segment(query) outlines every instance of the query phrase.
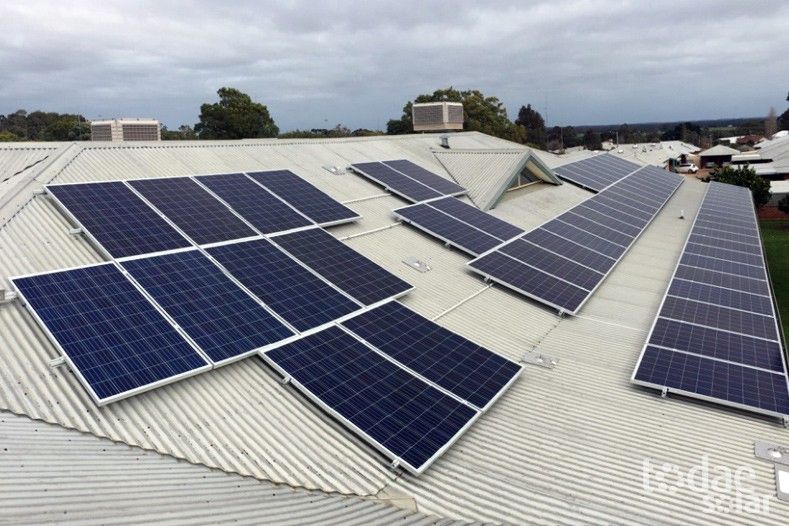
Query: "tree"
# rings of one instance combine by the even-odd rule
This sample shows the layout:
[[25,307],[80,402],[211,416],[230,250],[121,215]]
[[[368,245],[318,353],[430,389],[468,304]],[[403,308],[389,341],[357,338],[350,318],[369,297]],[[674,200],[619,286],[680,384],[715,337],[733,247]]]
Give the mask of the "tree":
[[82,115],[70,114],[62,114],[55,112],[34,111],[29,113],[25,110],[21,109],[7,115],[0,115],[0,133],[6,133],[5,137],[14,136],[19,140],[52,141],[73,141],[90,140],[90,125]]
[[754,169],[746,165],[736,167],[728,166],[718,171],[710,177],[711,180],[743,187],[749,188],[751,192],[755,206],[759,208],[766,204],[770,199],[770,184],[768,180],[756,174]]
[[529,103],[526,107],[522,106],[519,111],[518,117],[515,121],[516,125],[525,127],[526,132],[526,141],[542,149],[546,149],[546,138],[545,121],[538,111],[531,108]]
[[[508,119],[506,109],[497,97],[487,97],[478,90],[470,90],[460,91],[450,87],[445,89],[439,89],[430,94],[420,95],[413,101],[417,103],[449,101],[450,102],[462,102],[464,109],[464,130],[477,131],[515,142],[525,142],[525,129],[514,124]],[[387,121],[387,135],[413,133],[413,125],[411,113],[412,103],[408,101],[403,108],[403,112],[400,118]]]
[[587,129],[584,135],[583,140],[583,144],[587,150],[598,150],[602,149],[602,144],[601,137],[599,133],[595,132],[591,129]]
[[678,124],[671,130],[665,132],[661,138],[663,140],[678,140],[697,144],[702,133],[701,127],[690,122],[686,122],[684,123]]
[[168,130],[166,126],[162,124],[161,131],[161,140],[194,140],[198,138],[192,127],[186,124],[182,124],[177,130]]
[[0,142],[12,142],[21,141],[20,137],[9,131],[0,131]]
[[39,132],[38,139],[46,141],[77,141],[90,140],[91,134],[90,124],[77,116],[71,115],[62,115],[48,123],[44,129]]
[[765,137],[769,138],[773,135],[778,131],[777,126],[778,126],[777,121],[776,111],[774,107],[770,107],[764,126],[765,132]]
[[[781,130],[785,130],[789,129],[789,109],[785,110],[777,119],[778,124]],[[789,92],[786,99],[789,103]]]
[[250,96],[234,88],[223,87],[218,90],[219,102],[202,104],[199,120],[194,129],[200,139],[232,139],[276,137],[279,131],[266,106],[260,103],[253,102]]
[[786,214],[789,214],[789,195],[785,195],[783,198],[778,201],[777,206],[779,210]]

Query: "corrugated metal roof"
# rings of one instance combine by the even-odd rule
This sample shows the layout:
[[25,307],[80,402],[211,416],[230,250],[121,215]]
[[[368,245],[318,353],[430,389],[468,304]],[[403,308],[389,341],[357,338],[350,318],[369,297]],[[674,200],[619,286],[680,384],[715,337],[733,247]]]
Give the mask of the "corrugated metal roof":
[[11,143],[0,145],[0,197],[16,182],[16,180],[22,173],[45,160],[51,153],[57,149],[57,145],[48,146],[37,143]]
[[214,524],[218,523],[257,524],[348,524],[449,525],[452,521],[393,506],[382,500],[343,496],[296,489],[197,465],[173,458],[9,413],[0,412],[0,523],[15,524],[54,523],[109,524]]
[[[27,313],[16,303],[0,307],[0,408],[215,468],[298,487],[365,496],[391,492],[413,496],[420,511],[460,519],[527,523],[665,523],[708,524],[712,522],[787,524],[789,507],[773,499],[769,516],[706,513],[701,496],[686,488],[646,494],[643,485],[643,459],[691,470],[707,453],[711,465],[753,468],[756,478],[752,485],[760,495],[774,493],[772,466],[753,456],[753,442],[759,438],[789,445],[789,432],[774,420],[672,397],[663,400],[656,392],[633,387],[628,380],[691,223],[677,216],[693,217],[705,186],[690,177],[576,318],[558,318],[553,312],[495,286],[491,288],[463,268],[469,258],[404,225],[394,225],[390,210],[404,203],[349,172],[334,176],[320,167],[326,164],[342,165],[358,161],[405,157],[438,172],[442,171],[431,150],[438,146],[438,135],[322,141],[285,141],[88,147],[44,170],[18,198],[24,206],[0,228],[0,277],[98,261],[98,254],[82,239],[67,235],[68,224],[45,197],[31,195],[36,186],[48,180],[73,181],[260,168],[290,168],[364,215],[359,223],[330,230],[360,251],[417,286],[403,302],[465,336],[514,359],[533,347],[561,359],[553,370],[528,365],[518,383],[420,478],[390,472],[383,458],[284,385],[257,359],[250,359],[100,409],[94,406],[68,370],[47,367],[55,351]],[[506,196],[492,213],[522,227],[532,227],[592,195],[572,185],[534,185]],[[433,269],[423,275],[401,262],[408,255],[429,261]],[[483,134],[469,134],[469,140],[484,143]]]
[[712,156],[718,156],[735,155],[740,153],[740,151],[730,147],[723,145],[719,144],[714,146],[699,153],[699,157]]
[[543,160],[533,157],[530,149],[474,149],[472,150],[435,150],[434,155],[454,180],[469,190],[468,196],[475,205],[483,210],[488,210],[495,205],[520,171],[527,167],[534,172],[537,177],[553,184],[562,184],[548,168],[537,166]]

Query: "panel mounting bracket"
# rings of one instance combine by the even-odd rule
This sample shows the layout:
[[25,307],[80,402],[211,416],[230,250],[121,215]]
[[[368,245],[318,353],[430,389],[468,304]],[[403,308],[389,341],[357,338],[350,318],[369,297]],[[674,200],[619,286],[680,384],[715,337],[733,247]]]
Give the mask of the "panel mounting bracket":
[[59,356],[59,357],[49,360],[48,364],[50,368],[56,368],[62,366],[66,363],[65,358],[64,356]]
[[544,354],[540,352],[535,348],[524,353],[522,360],[525,363],[531,364],[546,368],[553,369],[558,363],[558,359]]
[[46,193],[44,188],[42,187],[43,188],[38,188],[33,190],[33,194],[36,195],[43,195]]
[[410,267],[422,273],[430,271],[431,269],[430,265],[427,262],[420,260],[414,256],[407,256],[401,261]]
[[68,230],[68,234],[73,236],[77,236],[82,234],[83,233],[83,229],[80,227],[76,227],[78,228],[73,228]]
[[0,304],[4,304],[9,303],[16,299],[18,297],[16,292],[3,289],[0,289]]
[[661,398],[666,398],[668,394],[668,389],[667,387],[663,387],[661,391]]
[[756,457],[762,460],[773,463],[774,467],[776,490],[776,495],[779,500],[785,501],[789,501],[789,447],[784,446],[771,442],[759,440],[754,443],[754,453]]
[[285,376],[281,379],[281,383],[284,385],[286,385],[290,384],[291,380],[291,377],[289,376]]
[[397,470],[400,466],[400,459],[398,458],[394,458],[396,459],[393,459],[390,465],[390,468],[393,470]]

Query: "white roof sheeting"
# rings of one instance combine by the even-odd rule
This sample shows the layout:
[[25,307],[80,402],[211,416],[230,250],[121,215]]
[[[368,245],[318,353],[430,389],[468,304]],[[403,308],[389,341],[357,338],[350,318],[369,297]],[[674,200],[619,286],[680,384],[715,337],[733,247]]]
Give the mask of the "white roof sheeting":
[[714,146],[699,153],[699,157],[718,156],[736,155],[742,152],[730,147],[720,144]]
[[[333,175],[321,166],[405,157],[439,174],[445,173],[431,150],[440,146],[437,134],[412,136],[302,141],[249,141],[78,146],[58,158],[0,210],[0,272],[3,283],[12,275],[96,262],[100,258],[84,239],[68,235],[69,224],[47,199],[32,192],[44,183],[272,168],[290,168],[363,215],[361,222],[330,229],[359,251],[416,286],[403,302],[443,325],[512,359],[533,348],[560,359],[555,370],[527,365],[520,379],[464,436],[421,477],[393,473],[377,453],[280,382],[258,358],[251,359],[98,409],[67,369],[47,366],[55,350],[18,301],[0,308],[0,408],[217,469],[296,487],[363,496],[403,494],[422,512],[456,519],[523,523],[666,523],[703,524],[726,522],[784,525],[789,522],[789,505],[771,500],[770,515],[707,513],[700,495],[683,486],[668,492],[644,493],[643,460],[674,465],[687,472],[708,456],[710,465],[751,468],[757,478],[750,484],[758,494],[775,494],[773,466],[753,457],[754,440],[768,440],[789,445],[789,432],[773,420],[632,387],[629,378],[692,221],[678,219],[681,210],[692,218],[703,196],[704,184],[689,177],[576,318],[558,318],[554,312],[495,286],[490,287],[464,269],[468,258],[410,227],[394,224],[390,210],[404,203],[352,173]],[[572,185],[534,185],[506,196],[491,213],[524,228],[535,226],[592,195]],[[474,133],[453,135],[480,147],[500,148],[502,142]],[[407,255],[427,261],[433,269],[423,274],[401,263]],[[84,499],[79,492],[63,498]]]

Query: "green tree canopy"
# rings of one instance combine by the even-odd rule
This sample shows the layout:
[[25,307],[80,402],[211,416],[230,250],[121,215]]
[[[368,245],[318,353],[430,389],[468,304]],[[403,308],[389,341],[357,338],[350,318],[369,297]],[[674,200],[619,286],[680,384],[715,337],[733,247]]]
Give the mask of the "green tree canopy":
[[197,135],[191,126],[183,124],[176,130],[168,130],[166,126],[163,125],[161,129],[161,140],[197,140]]
[[524,127],[526,132],[526,141],[542,149],[546,148],[547,137],[544,120],[540,113],[536,110],[532,109],[529,103],[526,107],[522,106],[519,111],[515,124]]
[[[525,141],[525,129],[512,123],[507,116],[507,110],[497,97],[487,97],[478,90],[470,90],[460,91],[451,87],[444,89],[439,89],[430,94],[420,95],[413,101],[417,103],[446,101],[451,102],[462,102],[464,109],[464,130],[477,131],[508,140],[521,143]],[[408,102],[403,108],[402,116],[398,119],[392,119],[387,124],[387,134],[402,134],[413,133],[413,125],[411,113],[412,103]]]
[[736,167],[728,166],[711,175],[710,180],[745,187],[750,189],[753,197],[754,205],[759,208],[766,204],[770,199],[770,184],[768,180],[756,174],[754,169],[749,166],[745,165]]
[[6,137],[14,136],[17,140],[24,141],[28,140],[35,141],[77,141],[90,140],[90,125],[83,116],[74,114],[62,114],[55,112],[34,111],[29,113],[25,110],[21,109],[7,115],[0,115],[0,132]]
[[602,149],[602,142],[600,133],[596,132],[591,129],[587,129],[583,137],[583,144],[587,150],[598,150]]
[[199,121],[195,126],[194,130],[201,139],[232,139],[276,137],[279,131],[266,106],[260,103],[253,102],[250,96],[234,88],[223,87],[218,90],[219,102],[202,104]]

